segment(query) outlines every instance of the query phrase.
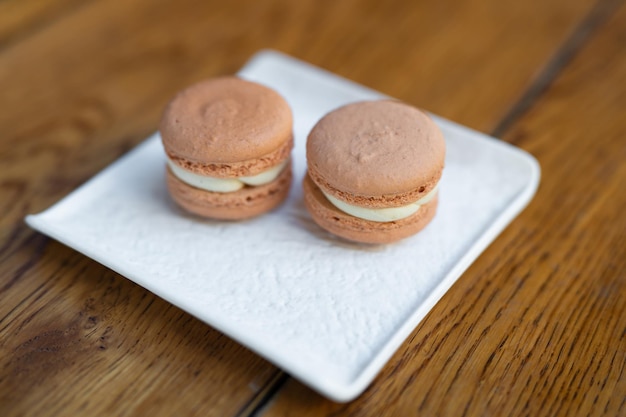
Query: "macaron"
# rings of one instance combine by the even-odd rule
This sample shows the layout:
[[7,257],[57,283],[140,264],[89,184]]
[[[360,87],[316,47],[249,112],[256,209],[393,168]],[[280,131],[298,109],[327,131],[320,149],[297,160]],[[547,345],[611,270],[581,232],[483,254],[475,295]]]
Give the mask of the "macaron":
[[339,108],[325,115],[312,129],[307,139],[306,153],[307,159],[307,172],[303,181],[305,205],[315,222],[325,230],[348,240],[374,244],[391,243],[415,234],[424,228],[435,216],[438,203],[438,186],[443,171],[446,146],[442,132],[428,115],[416,108],[398,101],[388,100],[356,102]]
[[289,191],[292,176],[290,155],[293,147],[293,117],[289,105],[277,92],[265,86],[235,77],[223,77],[206,80],[193,85],[178,93],[165,108],[160,124],[160,134],[167,158],[166,181],[168,190],[175,203],[189,212],[202,216],[216,219],[237,220],[254,217],[273,209],[284,201]]

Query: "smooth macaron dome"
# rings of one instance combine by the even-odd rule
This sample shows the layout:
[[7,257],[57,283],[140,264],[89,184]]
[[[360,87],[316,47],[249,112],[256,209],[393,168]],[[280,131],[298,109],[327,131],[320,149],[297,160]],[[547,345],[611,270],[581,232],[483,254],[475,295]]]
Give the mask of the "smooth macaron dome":
[[445,143],[442,133],[431,118],[422,111],[401,102],[389,100],[381,100],[349,104],[326,114],[315,126],[310,133],[307,142],[307,155],[308,173],[304,180],[305,202],[315,221],[330,232],[351,240],[372,243],[386,243],[401,239],[419,231],[432,219],[436,210],[438,185],[443,170],[445,154]]
[[168,104],[161,119],[160,132],[167,159],[167,182],[170,193],[176,202],[189,211],[203,216],[221,219],[241,219],[255,216],[274,208],[286,198],[291,180],[290,154],[293,147],[293,117],[288,104],[277,92],[259,84],[234,77],[221,77],[200,82],[178,93]]

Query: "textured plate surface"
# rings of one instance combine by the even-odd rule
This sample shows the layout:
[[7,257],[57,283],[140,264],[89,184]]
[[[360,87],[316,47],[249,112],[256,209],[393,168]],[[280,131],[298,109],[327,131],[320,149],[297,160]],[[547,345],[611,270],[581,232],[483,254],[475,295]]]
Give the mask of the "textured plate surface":
[[305,144],[307,132],[325,112],[352,101],[379,98],[383,95],[281,54],[263,50],[240,71],[241,76],[277,89],[291,104],[295,117],[294,181],[288,203],[272,213],[247,222],[229,223],[203,220],[184,214],[169,200],[164,183],[165,159],[158,135],[154,135],[51,208],[26,219],[29,225],[94,259],[181,308],[252,349],[303,382],[335,401],[348,401],[362,392],[416,325],[479,254],[530,201],[539,182],[539,167],[532,156],[507,144],[442,119],[434,118],[444,132],[448,148],[437,217],[422,233],[396,244],[374,247],[346,243],[325,233],[314,224],[303,207],[301,183],[305,168]]

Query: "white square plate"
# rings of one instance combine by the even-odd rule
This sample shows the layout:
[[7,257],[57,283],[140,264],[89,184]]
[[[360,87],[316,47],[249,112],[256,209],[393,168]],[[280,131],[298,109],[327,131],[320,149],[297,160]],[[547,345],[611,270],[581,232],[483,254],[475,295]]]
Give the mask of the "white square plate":
[[303,206],[301,182],[305,169],[305,143],[308,131],[323,114],[348,102],[382,98],[381,94],[294,59],[272,51],[263,51],[254,56],[238,75],[276,89],[290,102],[295,118],[294,180],[289,199],[280,209],[256,219],[243,222],[208,221],[186,215],[169,200],[164,183],[165,158],[157,133],[45,212],[25,218],[29,225],[90,257],[185,310],[264,357],[314,389],[336,401],[348,401],[361,394],[397,348],[477,256],[530,201],[539,182],[539,166],[533,157],[515,147],[437,117],[447,142],[446,167],[441,181],[439,210],[433,222],[422,233],[396,244],[375,247],[346,243],[322,231],[312,221]]

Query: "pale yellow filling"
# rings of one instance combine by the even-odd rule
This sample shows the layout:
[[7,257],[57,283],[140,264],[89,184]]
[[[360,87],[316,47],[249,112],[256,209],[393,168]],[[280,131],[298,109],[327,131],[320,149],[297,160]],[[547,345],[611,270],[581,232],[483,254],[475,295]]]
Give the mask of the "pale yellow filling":
[[435,197],[438,187],[438,183],[430,192],[417,201],[404,206],[396,207],[372,209],[349,204],[334,197],[321,190],[329,201],[333,205],[340,210],[352,216],[366,220],[377,222],[390,222],[406,218],[414,214],[419,210],[421,206],[431,201]]
[[191,186],[208,191],[224,193],[234,192],[242,188],[246,185],[255,186],[263,185],[274,181],[290,161],[288,159],[269,169],[253,176],[247,176],[235,178],[219,178],[201,175],[189,171],[180,167],[168,158],[167,161],[168,165],[175,176],[182,181]]

